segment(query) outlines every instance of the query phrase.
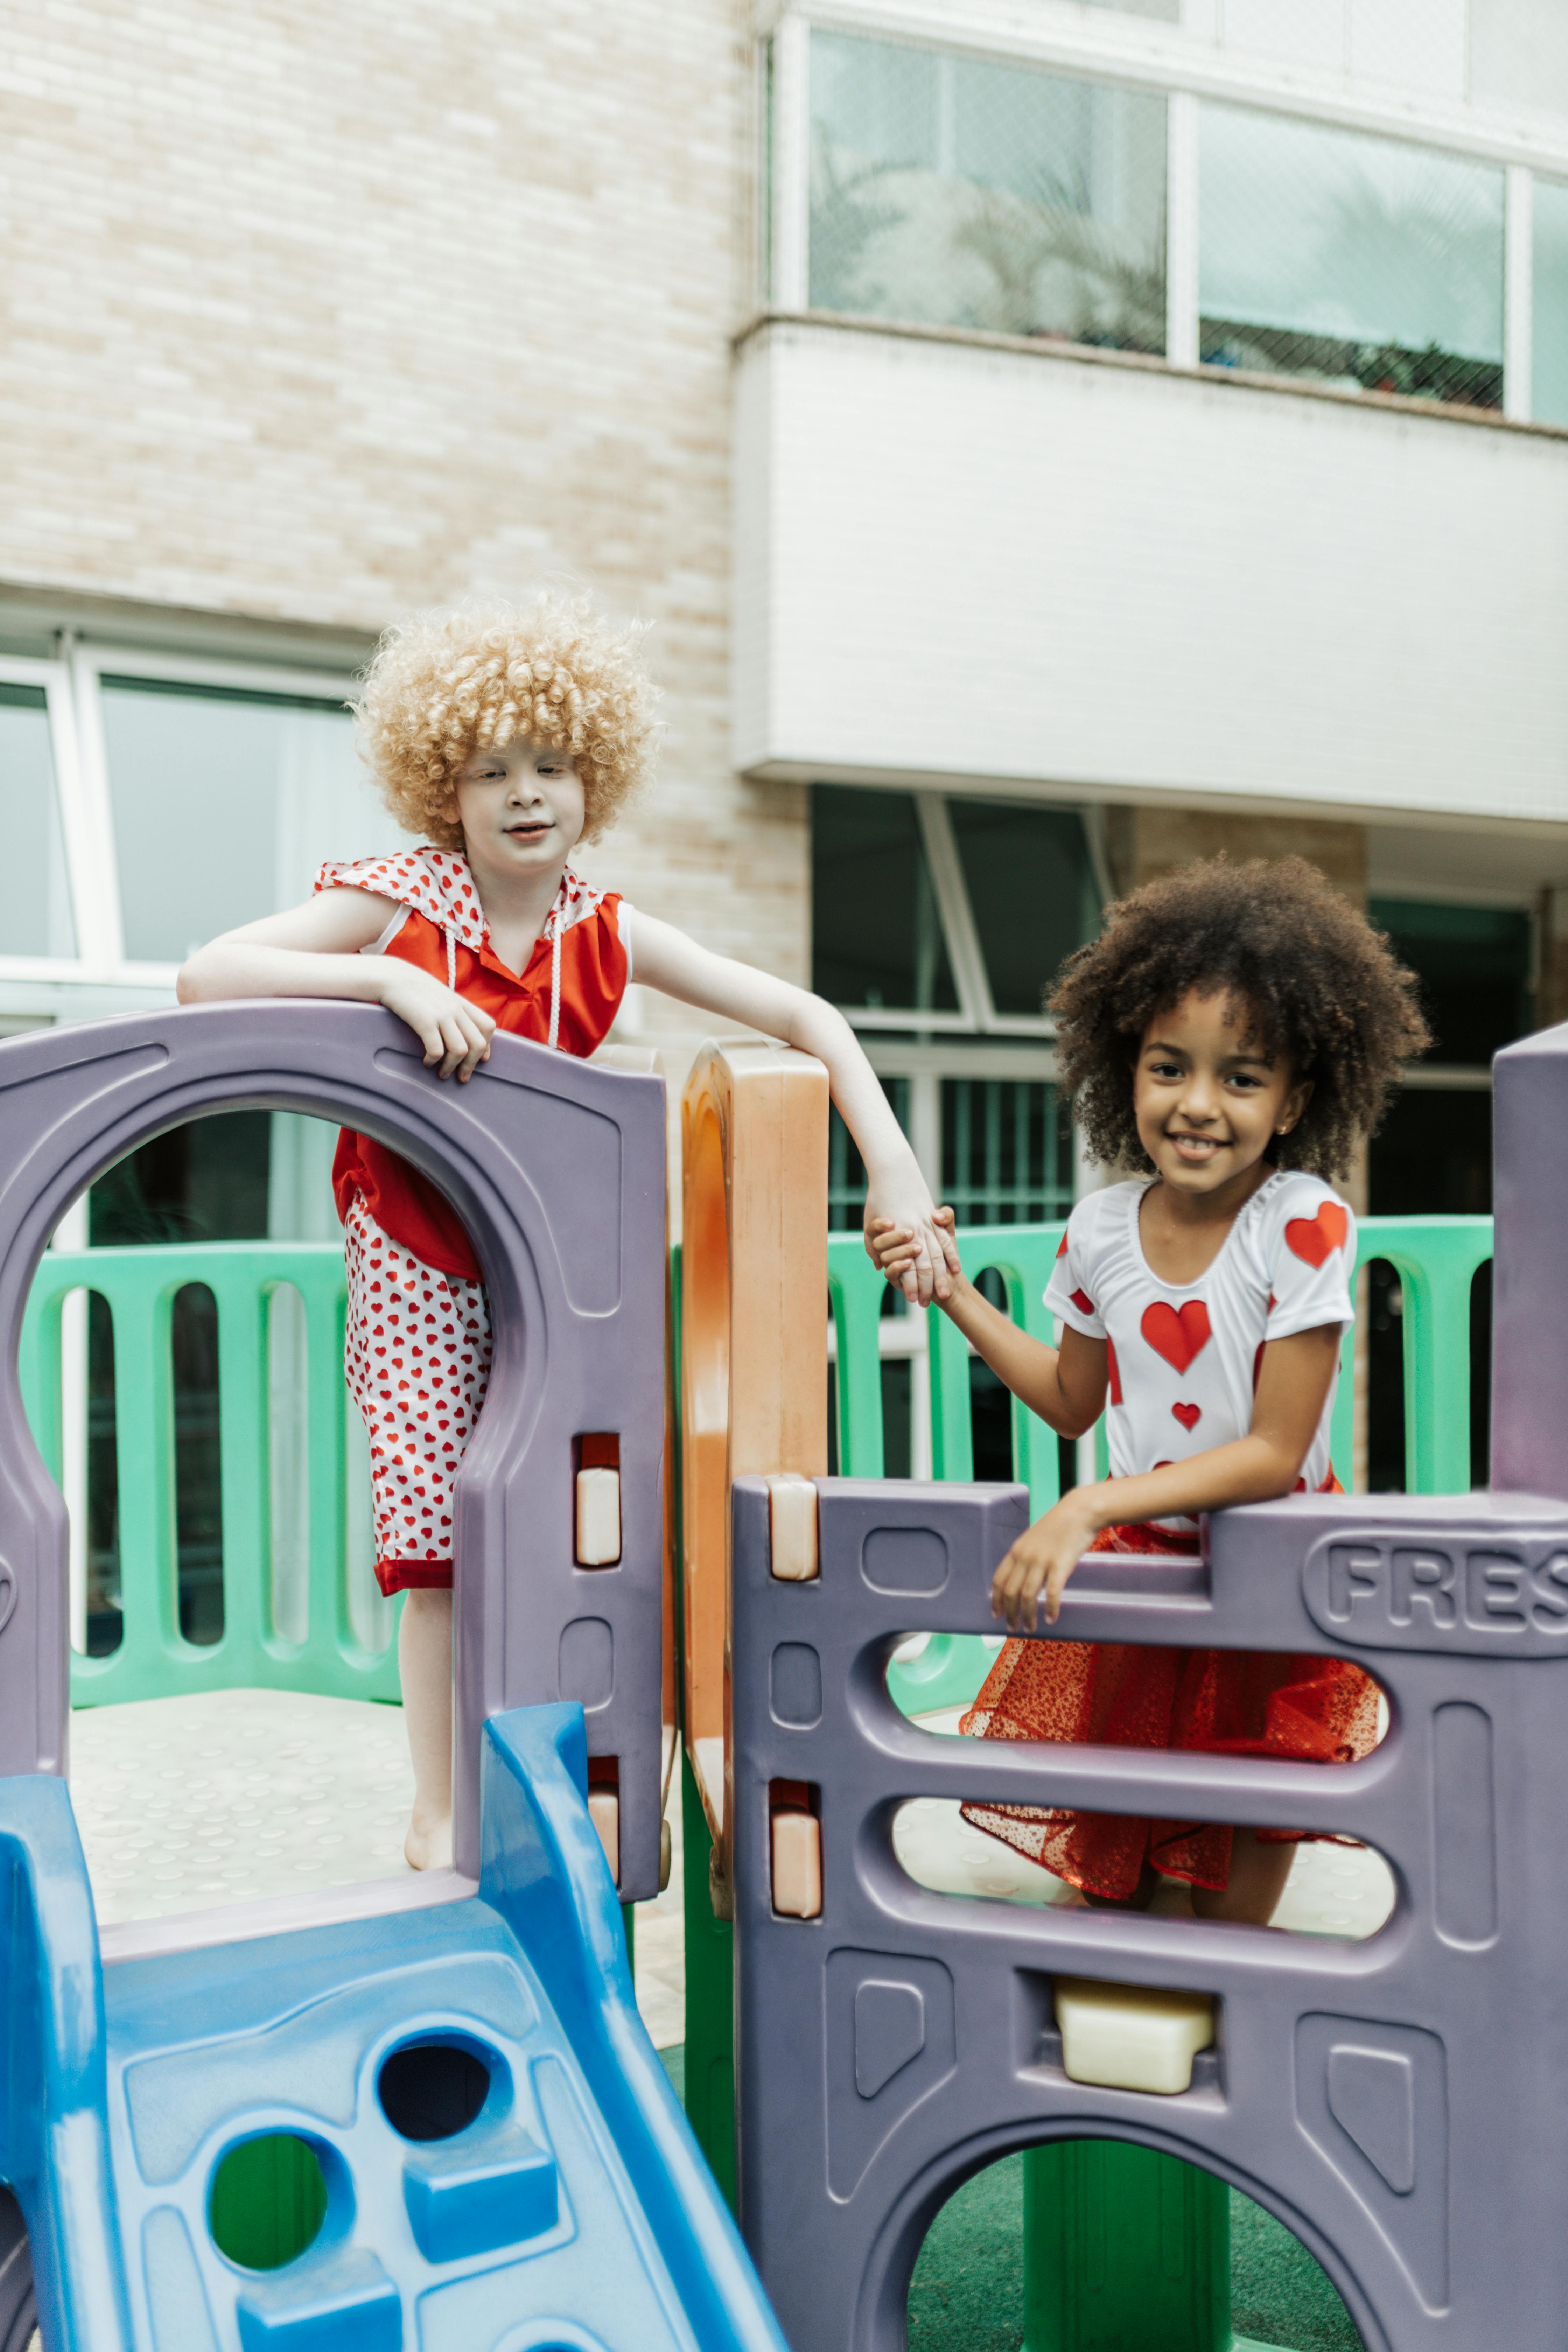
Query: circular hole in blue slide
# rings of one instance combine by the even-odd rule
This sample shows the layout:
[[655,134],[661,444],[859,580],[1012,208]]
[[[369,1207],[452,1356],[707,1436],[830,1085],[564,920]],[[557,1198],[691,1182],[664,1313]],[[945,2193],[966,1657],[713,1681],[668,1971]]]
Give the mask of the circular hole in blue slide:
[[389,2123],[401,2137],[413,2141],[434,2141],[451,2137],[466,2129],[478,2116],[489,2092],[490,2070],[475,2050],[461,2043],[435,2041],[412,2043],[393,2052],[381,2067],[377,2085],[379,2100]]
[[209,2194],[208,2221],[214,2242],[229,2261],[250,2271],[276,2270],[299,2258],[318,2237],[327,2209],[327,2188],[319,2155],[310,2143],[292,2134],[270,2134],[244,2140],[229,2149],[216,2168]]

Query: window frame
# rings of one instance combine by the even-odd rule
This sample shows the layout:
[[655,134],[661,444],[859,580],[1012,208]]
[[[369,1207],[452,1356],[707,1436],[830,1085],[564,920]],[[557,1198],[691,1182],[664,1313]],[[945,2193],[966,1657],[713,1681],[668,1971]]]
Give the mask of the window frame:
[[935,791],[895,779],[845,787],[826,777],[816,780],[824,789],[886,790],[914,801],[918,828],[960,1005],[957,1012],[841,1004],[837,1008],[854,1029],[875,1034],[909,1033],[911,1036],[1052,1041],[1057,1026],[1049,1015],[999,1013],[993,1002],[984,954],[952,824],[949,805],[953,798],[1050,810],[1078,815],[1083,829],[1085,851],[1103,905],[1110,897],[1101,843],[1089,809],[1049,796],[977,791],[962,793]]
[[[1139,366],[1191,370],[1225,381],[1258,382],[1354,404],[1405,405],[1398,395],[1352,391],[1286,374],[1256,375],[1199,362],[1199,209],[1197,110],[1205,100],[1297,121],[1348,131],[1504,170],[1502,408],[1495,413],[1451,405],[1457,421],[1531,425],[1533,362],[1531,216],[1534,177],[1568,182],[1568,118],[1555,133],[1524,124],[1500,110],[1381,84],[1308,76],[1289,63],[1225,48],[1182,27],[1107,11],[1037,7],[1027,22],[985,38],[979,27],[912,21],[901,0],[784,0],[765,12],[760,29],[773,42],[774,120],[766,152],[775,178],[764,195],[773,224],[771,282],[763,282],[764,314],[837,316],[808,311],[810,38],[816,30],[1028,68],[1166,97],[1168,110],[1166,197],[1166,348],[1163,359],[1138,354]],[[1450,404],[1420,401],[1420,413],[1442,415]],[[1066,344],[1076,358],[1095,347]],[[965,335],[926,324],[920,331]]]
[[[0,1017],[81,1018],[166,1002],[174,989],[178,965],[129,958],[125,952],[119,868],[102,708],[102,680],[106,675],[258,695],[279,695],[341,710],[352,702],[355,680],[344,671],[195,656],[67,635],[53,658],[0,653],[0,682],[41,687],[45,691],[57,799],[77,951],[70,959],[0,955]],[[71,1004],[85,991],[95,1001]]]

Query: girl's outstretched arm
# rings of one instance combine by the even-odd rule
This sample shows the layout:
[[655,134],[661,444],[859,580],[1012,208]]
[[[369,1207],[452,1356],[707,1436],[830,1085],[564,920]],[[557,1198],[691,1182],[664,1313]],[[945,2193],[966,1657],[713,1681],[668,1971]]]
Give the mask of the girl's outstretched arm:
[[1292,1491],[1320,1423],[1338,1368],[1342,1327],[1333,1323],[1267,1343],[1247,1436],[1147,1473],[1074,1488],[1018,1539],[994,1572],[992,1595],[993,1612],[1015,1629],[1034,1627],[1042,1594],[1047,1624],[1058,1621],[1063,1591],[1080,1557],[1105,1526],[1199,1514],[1235,1505],[1275,1499]]
[[636,919],[635,967],[637,982],[717,1016],[760,1031],[820,1059],[828,1070],[832,1096],[868,1170],[867,1247],[874,1221],[888,1219],[910,1231],[914,1244],[900,1282],[912,1304],[946,1298],[957,1261],[949,1238],[937,1224],[931,1195],[912,1150],[848,1022],[821,998],[752,967],[703,949],[677,929],[637,911]]
[[340,999],[384,1004],[411,1026],[422,1043],[426,1065],[466,1081],[479,1061],[488,1058],[494,1021],[431,976],[402,958],[363,955],[398,910],[391,900],[353,887],[320,892],[303,905],[222,934],[192,954],[178,974],[177,993],[182,1003],[274,996]]

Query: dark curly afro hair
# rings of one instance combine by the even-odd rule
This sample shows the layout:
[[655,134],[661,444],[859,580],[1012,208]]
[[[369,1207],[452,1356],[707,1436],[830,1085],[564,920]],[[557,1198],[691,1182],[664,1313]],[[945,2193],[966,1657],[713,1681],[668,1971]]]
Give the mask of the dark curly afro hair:
[[1139,1140],[1133,1109],[1133,1068],[1149,1024],[1194,989],[1205,998],[1222,992],[1247,1010],[1248,1033],[1314,1088],[1301,1119],[1268,1153],[1277,1163],[1331,1178],[1346,1174],[1358,1141],[1376,1131],[1403,1066],[1430,1045],[1414,974],[1398,963],[1387,941],[1334,890],[1318,869],[1300,857],[1234,863],[1220,856],[1147,884],[1109,908],[1102,935],[1067,960],[1048,1003],[1058,1024],[1059,1078],[1094,1160],[1146,1171],[1152,1167]]

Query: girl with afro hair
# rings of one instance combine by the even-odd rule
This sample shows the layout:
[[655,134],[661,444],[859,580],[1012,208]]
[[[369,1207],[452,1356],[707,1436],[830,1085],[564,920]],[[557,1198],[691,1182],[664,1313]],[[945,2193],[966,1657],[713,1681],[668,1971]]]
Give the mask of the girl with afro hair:
[[[704,950],[679,929],[579,879],[568,863],[579,842],[596,840],[646,778],[654,738],[654,692],[636,656],[635,631],[615,631],[587,603],[543,596],[533,604],[424,618],[389,634],[371,664],[356,711],[363,745],[391,810],[418,845],[396,854],[323,866],[307,904],[231,931],[193,954],[179,977],[182,1002],[268,995],[350,999],[384,1006],[411,1027],[437,1076],[468,1083],[499,1028],[560,1052],[585,1057],[607,1036],[631,978],[729,1024],[753,1028],[818,1056],[868,1171],[868,1216],[891,1217],[914,1235],[902,1278],[911,1301],[944,1293],[955,1259],[913,1155],[847,1023],[822,1000],[759,969]],[[485,1288],[465,1229],[437,1189],[386,1146],[345,1129],[332,1171],[350,1280],[345,1374],[370,1431],[378,1579],[384,1593],[405,1592],[398,1651],[416,1793],[405,1853],[416,1868],[451,1861],[452,1487],[489,1380],[491,1333]],[[406,1378],[396,1397],[386,1394],[374,1360],[392,1349]]]
[[[1071,1490],[1012,1547],[992,1582],[993,1613],[1014,1630],[961,1728],[986,1738],[1060,1740],[1348,1762],[1376,1740],[1376,1688],[1358,1666],[1330,1658],[1024,1640],[1018,1629],[1058,1622],[1064,1589],[1085,1551],[1195,1555],[1201,1513],[1298,1492],[1337,1491],[1328,1444],[1343,1330],[1353,1316],[1354,1217],[1334,1185],[1378,1123],[1403,1064],[1429,1043],[1410,975],[1380,936],[1304,861],[1194,864],[1111,907],[1101,936],[1068,960],[1053,992],[1061,1077],[1092,1159],[1135,1171],[1077,1202],[1045,1297],[1060,1327],[1057,1349],[1027,1337],[960,1275],[942,1305],[1008,1389],[1063,1436],[1077,1439],[1106,1413],[1110,1476]],[[966,1817],[1100,1903],[1144,1908],[1166,1878],[1188,1883],[1198,1916],[1267,1923],[1279,1900],[1300,1832],[971,1803]],[[886,1226],[872,1245],[890,1279],[915,1262],[917,1237]]]

